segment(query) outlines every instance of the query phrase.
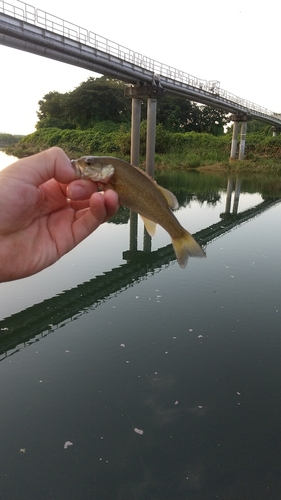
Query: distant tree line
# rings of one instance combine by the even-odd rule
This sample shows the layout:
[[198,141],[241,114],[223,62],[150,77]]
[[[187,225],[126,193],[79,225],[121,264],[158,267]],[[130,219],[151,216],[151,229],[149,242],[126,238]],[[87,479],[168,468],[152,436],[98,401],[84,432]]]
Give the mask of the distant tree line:
[[[61,93],[54,91],[48,93],[39,101],[39,105],[37,129],[55,127],[62,129],[78,129],[83,130],[91,128],[100,122],[111,122],[119,126],[122,124],[129,125],[131,120],[131,99],[124,96],[124,83],[120,81],[103,77],[97,78],[90,77],[87,81],[83,82],[71,92]],[[208,106],[199,105],[184,98],[165,93],[164,97],[158,100],[157,107],[157,124],[161,124],[166,130],[173,132],[203,132],[212,134],[216,136],[224,134],[224,127],[227,123],[227,113]],[[146,120],[146,100],[142,107],[142,118]]]
[[5,133],[0,133],[0,148],[5,148],[13,145],[20,141],[24,136],[22,135],[16,135]]

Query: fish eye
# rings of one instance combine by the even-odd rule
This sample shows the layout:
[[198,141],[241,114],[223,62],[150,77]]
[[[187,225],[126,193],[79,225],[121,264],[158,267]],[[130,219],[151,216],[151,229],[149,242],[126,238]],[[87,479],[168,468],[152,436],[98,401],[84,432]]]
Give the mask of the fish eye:
[[91,160],[86,160],[86,165],[91,166]]

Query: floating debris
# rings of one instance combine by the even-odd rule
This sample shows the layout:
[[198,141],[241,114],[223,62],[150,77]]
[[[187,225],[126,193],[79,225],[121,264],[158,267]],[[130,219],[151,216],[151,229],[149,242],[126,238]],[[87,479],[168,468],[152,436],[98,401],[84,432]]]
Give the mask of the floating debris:
[[144,434],[144,431],[140,429],[136,428],[134,428],[134,430],[137,434],[142,435]]
[[73,445],[73,443],[69,441],[66,441],[64,445],[64,449],[67,449],[68,447]]

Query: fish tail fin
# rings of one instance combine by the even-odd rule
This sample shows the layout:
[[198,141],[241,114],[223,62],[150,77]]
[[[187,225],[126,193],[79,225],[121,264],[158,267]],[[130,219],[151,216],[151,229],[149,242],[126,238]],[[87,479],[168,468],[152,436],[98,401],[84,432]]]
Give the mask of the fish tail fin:
[[195,257],[206,257],[205,252],[188,231],[184,230],[183,236],[172,239],[173,247],[180,267],[185,268],[187,264],[188,259],[190,256]]

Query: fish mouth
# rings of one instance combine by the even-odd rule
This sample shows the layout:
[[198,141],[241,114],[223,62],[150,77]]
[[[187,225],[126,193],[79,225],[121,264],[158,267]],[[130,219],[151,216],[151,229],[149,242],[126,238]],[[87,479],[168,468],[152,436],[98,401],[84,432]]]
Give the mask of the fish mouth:
[[85,156],[75,160],[71,160],[71,163],[75,171],[76,176],[79,178],[83,178],[90,179],[96,182],[107,183],[114,173],[114,168],[112,164],[104,164],[98,160],[98,157]]

